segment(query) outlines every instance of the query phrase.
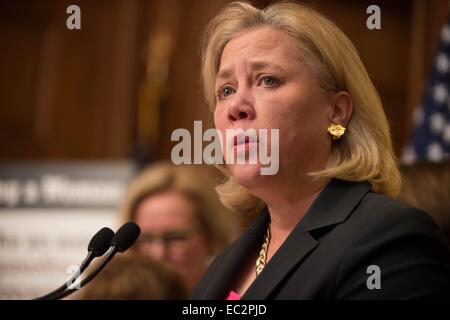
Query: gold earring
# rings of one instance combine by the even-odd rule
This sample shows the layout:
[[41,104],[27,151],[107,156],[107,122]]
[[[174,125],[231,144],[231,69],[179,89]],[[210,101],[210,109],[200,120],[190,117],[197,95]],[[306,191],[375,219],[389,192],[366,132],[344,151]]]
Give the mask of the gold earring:
[[344,135],[346,128],[339,124],[330,124],[327,130],[332,136],[333,140],[337,140],[341,138]]

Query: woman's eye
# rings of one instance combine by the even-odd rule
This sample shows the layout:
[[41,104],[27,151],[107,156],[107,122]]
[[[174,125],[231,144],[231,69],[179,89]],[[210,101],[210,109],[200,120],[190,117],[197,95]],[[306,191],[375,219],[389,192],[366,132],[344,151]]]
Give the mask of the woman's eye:
[[277,84],[278,82],[274,77],[268,76],[266,77],[264,77],[262,81],[265,86],[273,86]]
[[229,96],[234,93],[234,89],[233,89],[229,87],[224,87],[226,88],[221,89],[219,93],[219,98],[225,98]]

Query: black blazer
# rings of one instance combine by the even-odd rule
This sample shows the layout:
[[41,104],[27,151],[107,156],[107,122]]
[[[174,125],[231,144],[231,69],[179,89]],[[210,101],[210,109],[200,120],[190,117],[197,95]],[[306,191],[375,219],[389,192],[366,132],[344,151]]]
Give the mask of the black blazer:
[[[450,251],[442,233],[427,214],[384,196],[370,191],[370,183],[356,183],[333,179],[322,191],[310,208],[260,274],[241,298],[246,299],[403,299],[426,298],[450,298]],[[212,263],[193,294],[191,299],[224,299],[228,293],[235,278],[249,254],[260,248],[269,220],[269,213],[266,208],[255,220],[244,235],[224,250]],[[367,285],[368,278],[373,274],[374,270],[367,270],[373,264],[380,268],[380,289],[369,289]]]

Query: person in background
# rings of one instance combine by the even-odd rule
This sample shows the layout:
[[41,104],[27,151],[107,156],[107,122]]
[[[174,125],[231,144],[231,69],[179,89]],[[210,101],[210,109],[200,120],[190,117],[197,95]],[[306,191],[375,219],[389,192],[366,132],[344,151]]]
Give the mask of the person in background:
[[150,166],[137,176],[131,183],[121,210],[121,217],[123,221],[133,221],[141,227],[141,235],[133,247],[134,251],[171,264],[181,275],[189,292],[195,287],[205,271],[212,258],[235,238],[239,230],[239,222],[235,221],[232,215],[220,202],[214,190],[217,178],[212,168],[200,166],[174,165],[170,163],[162,162]]
[[77,300],[174,300],[185,299],[188,295],[188,291],[184,285],[180,275],[170,266],[160,261],[155,260],[145,256],[132,254],[120,254],[115,257],[91,282],[77,292],[73,298]]
[[441,228],[447,239],[450,244],[450,161],[437,163],[423,161],[410,165],[400,166],[403,179],[402,189],[398,197],[398,199],[412,206],[420,209],[430,214],[440,228]]

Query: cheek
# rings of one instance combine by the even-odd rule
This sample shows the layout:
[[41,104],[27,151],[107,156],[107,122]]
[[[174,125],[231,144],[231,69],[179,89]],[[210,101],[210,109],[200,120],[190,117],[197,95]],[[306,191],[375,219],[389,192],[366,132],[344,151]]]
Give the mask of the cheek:
[[226,135],[225,135],[227,127],[226,128],[227,122],[227,115],[225,111],[224,113],[224,109],[220,109],[220,110],[216,108],[214,112],[214,124],[216,129],[220,132],[222,136],[221,143],[221,147],[224,157],[226,153],[225,146],[226,140]]
[[299,115],[297,116],[292,116],[287,120],[285,122],[280,130],[280,144],[282,148],[292,149],[291,146],[302,147],[310,147],[316,145],[316,146],[321,145],[322,139],[325,135],[321,134],[325,129],[322,130],[322,126],[321,120],[315,117],[307,115]]
[[326,137],[326,117],[320,110],[321,106],[316,106],[312,109],[310,105],[303,104],[294,104],[296,105],[280,107],[277,115],[274,115],[272,124],[280,129],[280,149],[285,151],[304,147],[309,147],[316,145],[320,145]]
[[223,133],[225,131],[226,115],[223,108],[219,108],[215,107],[217,108],[214,111],[214,123],[216,128]]

